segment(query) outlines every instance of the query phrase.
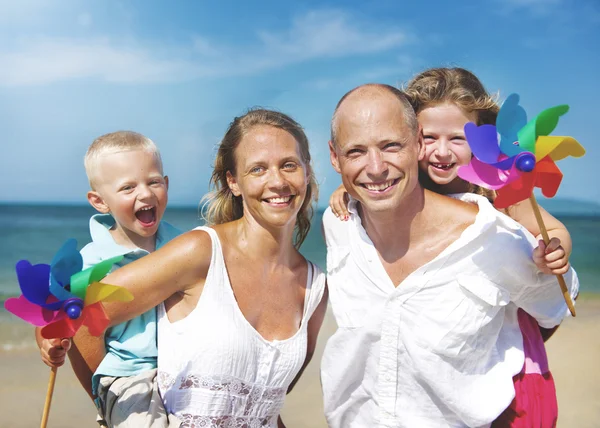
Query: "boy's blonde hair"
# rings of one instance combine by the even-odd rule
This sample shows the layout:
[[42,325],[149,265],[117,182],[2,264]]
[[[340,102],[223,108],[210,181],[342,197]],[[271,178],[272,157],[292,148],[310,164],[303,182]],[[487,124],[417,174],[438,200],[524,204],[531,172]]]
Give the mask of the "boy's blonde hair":
[[106,154],[132,150],[144,150],[154,154],[158,162],[161,173],[162,174],[163,169],[161,156],[158,148],[152,140],[139,133],[131,131],[119,131],[103,135],[95,139],[88,149],[84,158],[84,164],[89,183],[92,189],[94,189],[94,183],[100,173],[97,169],[97,160],[102,156]]

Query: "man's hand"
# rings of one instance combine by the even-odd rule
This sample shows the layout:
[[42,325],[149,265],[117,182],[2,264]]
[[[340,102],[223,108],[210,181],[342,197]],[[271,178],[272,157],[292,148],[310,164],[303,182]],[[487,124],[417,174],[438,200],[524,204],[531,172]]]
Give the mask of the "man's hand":
[[67,352],[71,346],[71,338],[64,338],[62,339],[43,339],[40,344],[40,352],[42,360],[45,364],[52,368],[58,368],[64,364]]
[[546,274],[562,275],[568,271],[569,267],[568,258],[565,251],[561,245],[561,240],[553,236],[547,246],[546,246],[543,240],[539,240],[539,245],[533,252],[533,260],[540,271]]

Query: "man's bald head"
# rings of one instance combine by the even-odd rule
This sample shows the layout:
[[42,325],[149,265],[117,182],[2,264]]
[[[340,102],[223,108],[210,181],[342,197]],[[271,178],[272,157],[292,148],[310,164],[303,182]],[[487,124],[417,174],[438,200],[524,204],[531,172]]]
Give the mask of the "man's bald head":
[[413,109],[406,96],[402,91],[390,85],[384,84],[366,84],[357,87],[348,92],[341,98],[336,107],[331,122],[331,141],[336,147],[336,138],[339,133],[340,117],[346,114],[355,107],[356,104],[369,100],[370,101],[378,100],[387,101],[391,99],[398,102],[401,108],[401,114],[397,119],[403,121],[411,132],[412,136],[416,136],[418,132],[418,124],[416,116]]

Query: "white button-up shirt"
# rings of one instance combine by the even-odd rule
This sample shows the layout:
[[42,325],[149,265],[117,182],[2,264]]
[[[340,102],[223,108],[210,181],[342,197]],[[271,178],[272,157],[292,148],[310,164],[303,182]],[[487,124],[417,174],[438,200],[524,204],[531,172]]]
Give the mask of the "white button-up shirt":
[[[539,272],[532,260],[532,251],[537,245],[535,238],[518,223],[496,210],[485,198],[465,193],[461,199],[477,203],[480,207],[475,222],[464,230],[460,237],[433,260],[416,270],[397,286],[389,278],[370,239],[361,224],[354,200],[349,204],[350,220],[345,222],[339,221],[328,208],[324,215],[323,222],[327,248],[327,277],[332,308],[339,328],[327,344],[322,363],[321,375],[327,420],[331,428],[366,427],[471,427],[488,426],[514,399],[513,376],[520,372],[524,363],[523,342],[517,319],[517,308],[521,307],[547,329],[556,325],[568,314],[556,277]],[[573,297],[578,291],[577,277],[572,268],[564,277]]]

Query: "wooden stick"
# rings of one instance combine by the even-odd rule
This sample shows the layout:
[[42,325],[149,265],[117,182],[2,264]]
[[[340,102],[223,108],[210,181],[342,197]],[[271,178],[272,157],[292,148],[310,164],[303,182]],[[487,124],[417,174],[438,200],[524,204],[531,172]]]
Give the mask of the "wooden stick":
[[[532,205],[533,210],[538,224],[540,228],[543,239],[545,244],[548,245],[550,239],[546,228],[541,215],[538,204],[535,197],[533,192],[529,199]],[[567,305],[572,316],[575,317],[576,315],[575,308],[571,296],[567,287],[564,279],[562,275],[558,274],[557,277],[564,299]]]
[[46,428],[48,420],[49,414],[52,398],[55,382],[57,371],[57,367],[50,368],[51,369],[46,398],[41,424],[41,428]]

